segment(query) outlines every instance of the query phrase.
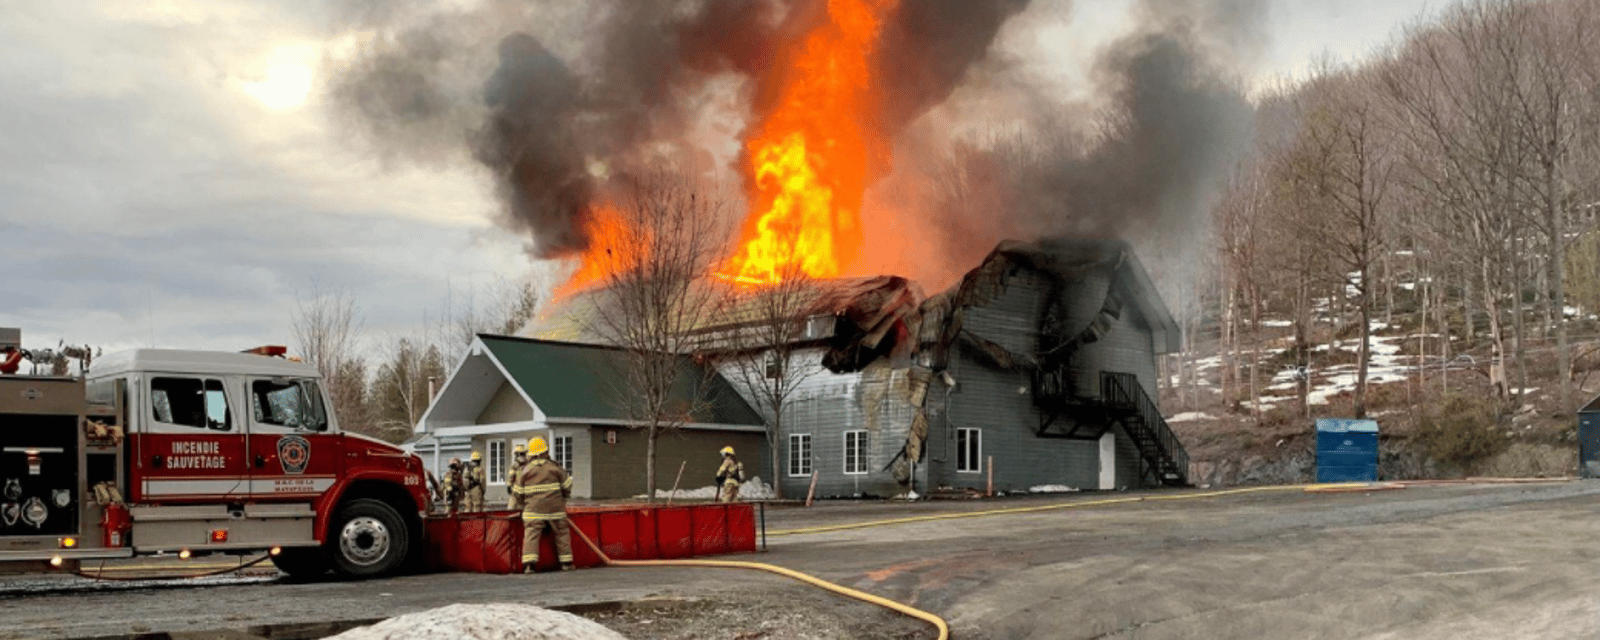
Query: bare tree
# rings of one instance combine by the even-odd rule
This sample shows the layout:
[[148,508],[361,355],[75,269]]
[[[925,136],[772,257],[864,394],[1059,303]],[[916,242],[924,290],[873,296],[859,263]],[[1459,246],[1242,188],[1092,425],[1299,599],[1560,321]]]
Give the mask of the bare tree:
[[[800,385],[820,369],[816,363],[804,361],[803,355],[814,342],[809,340],[807,329],[818,300],[817,283],[800,270],[798,261],[789,260],[780,268],[781,280],[725,297],[724,308],[719,311],[718,348],[727,350],[725,359],[758,408],[771,418],[766,426],[771,470],[775,477],[780,465],[780,442],[787,412]],[[781,484],[774,479],[775,497],[782,499]]]
[[296,307],[291,320],[291,329],[296,348],[303,359],[317,367],[327,387],[334,411],[341,424],[358,431],[368,430],[368,418],[365,405],[366,385],[366,364],[359,352],[364,323],[355,295],[346,288],[326,289],[319,283],[313,283],[308,291],[297,292]]
[[442,382],[447,372],[444,358],[438,346],[408,337],[398,336],[390,339],[384,347],[383,361],[374,374],[369,389],[369,406],[373,414],[374,425],[389,439],[403,439],[410,436],[432,400],[428,395],[430,378]]
[[584,320],[586,330],[624,351],[626,364],[616,375],[622,383],[618,401],[635,427],[647,431],[645,472],[648,501],[654,502],[656,486],[656,447],[659,436],[681,426],[710,407],[703,376],[714,375],[715,369],[687,361],[702,341],[694,332],[704,326],[717,308],[723,287],[709,276],[712,261],[727,238],[722,199],[706,194],[687,178],[663,170],[630,179],[605,236],[603,288],[596,293],[597,314]]

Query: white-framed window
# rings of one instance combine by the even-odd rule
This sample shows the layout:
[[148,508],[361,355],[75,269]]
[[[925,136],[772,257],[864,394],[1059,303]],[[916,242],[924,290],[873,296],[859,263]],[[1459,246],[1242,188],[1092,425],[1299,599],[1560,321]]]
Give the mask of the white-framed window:
[[809,476],[812,472],[812,442],[810,434],[791,434],[789,439],[788,476]]
[[487,449],[485,473],[490,484],[505,484],[505,477],[507,465],[506,450],[507,440],[489,440],[486,445]]
[[973,428],[958,428],[956,432],[957,462],[957,472],[968,473],[974,473],[981,472],[982,444],[981,430]]
[[557,436],[552,438],[551,447],[551,457],[553,461],[561,465],[568,474],[571,474],[573,470],[573,436]]
[[868,431],[863,430],[844,431],[844,466],[843,473],[848,474],[867,474]]

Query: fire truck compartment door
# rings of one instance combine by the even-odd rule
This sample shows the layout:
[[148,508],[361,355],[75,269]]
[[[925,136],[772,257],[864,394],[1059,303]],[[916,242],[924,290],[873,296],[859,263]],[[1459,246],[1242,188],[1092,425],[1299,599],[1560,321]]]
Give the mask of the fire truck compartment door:
[[250,490],[253,501],[306,501],[314,499],[331,488],[344,469],[344,461],[340,438],[330,432],[330,422],[317,381],[310,379],[279,378],[251,378],[246,382],[250,408],[249,471],[251,475]]
[[143,382],[144,427],[131,436],[135,456],[132,462],[138,479],[129,498],[135,502],[229,501],[242,499],[248,490],[245,432],[235,407],[241,406],[236,390],[231,394],[221,377],[152,373]]
[[246,505],[234,510],[224,505],[164,506],[130,506],[133,530],[131,538],[138,552],[189,550],[195,552],[236,549],[258,549],[271,546],[314,546],[314,512],[309,504],[281,505]]

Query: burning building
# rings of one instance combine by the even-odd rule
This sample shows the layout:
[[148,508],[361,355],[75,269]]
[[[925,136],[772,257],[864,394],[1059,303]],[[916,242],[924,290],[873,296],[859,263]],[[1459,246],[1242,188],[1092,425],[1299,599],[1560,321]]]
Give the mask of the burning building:
[[[792,496],[816,473],[819,493],[892,495],[917,487],[994,485],[1009,492],[1051,483],[1086,488],[1185,482],[1187,461],[1156,408],[1155,356],[1178,348],[1176,325],[1129,245],[1119,240],[1037,240],[1065,236],[1145,240],[1195,237],[1215,185],[1249,137],[1252,107],[1229,83],[1223,45],[1247,40],[1260,14],[1253,3],[1130,2],[1134,28],[1094,56],[1089,81],[1096,100],[1067,106],[1053,101],[1016,60],[991,54],[1008,23],[1021,14],[1071,13],[1014,0],[694,0],[644,3],[596,0],[566,24],[582,43],[551,27],[550,11],[512,2],[490,3],[479,17],[440,17],[377,47],[333,91],[388,149],[411,153],[465,129],[472,158],[487,171],[503,204],[500,223],[528,238],[532,256],[574,260],[578,271],[526,337],[593,342],[593,319],[607,313],[600,290],[615,290],[631,266],[655,262],[646,252],[705,238],[705,233],[662,234],[641,218],[691,210],[698,219],[728,216],[737,230],[706,259],[660,271],[695,281],[693,300],[728,296],[733,302],[672,329],[695,340],[659,352],[710,354],[765,414],[779,485]],[[449,38],[462,33],[493,33],[493,69],[479,96],[458,100],[461,64]],[[690,184],[673,206],[639,200],[634,185],[665,166]],[[776,316],[787,329],[763,332],[751,313],[795,282],[805,283],[799,302]],[[1017,150],[965,146],[964,130],[1017,128]],[[805,373],[776,403],[760,399],[773,380]],[[1175,262],[1191,261],[1200,243],[1180,243],[1156,254]],[[740,187],[725,208],[703,206],[733,181]]]

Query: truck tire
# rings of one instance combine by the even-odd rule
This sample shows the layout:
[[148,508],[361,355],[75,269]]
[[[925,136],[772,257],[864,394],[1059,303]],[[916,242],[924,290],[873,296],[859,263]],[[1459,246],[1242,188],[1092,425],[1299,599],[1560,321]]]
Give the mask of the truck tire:
[[382,501],[371,499],[357,499],[344,504],[339,510],[329,530],[326,546],[336,572],[345,577],[366,578],[382,576],[394,573],[403,566],[408,555],[411,537],[404,521],[394,509]]
[[326,574],[328,570],[328,565],[324,549],[320,547],[311,548],[284,548],[280,550],[279,554],[271,557],[272,563],[292,580],[311,580]]

